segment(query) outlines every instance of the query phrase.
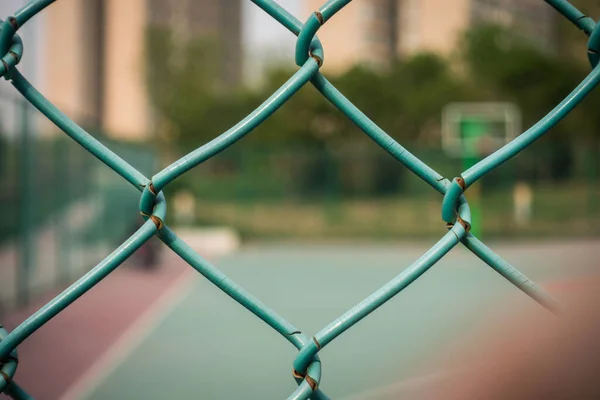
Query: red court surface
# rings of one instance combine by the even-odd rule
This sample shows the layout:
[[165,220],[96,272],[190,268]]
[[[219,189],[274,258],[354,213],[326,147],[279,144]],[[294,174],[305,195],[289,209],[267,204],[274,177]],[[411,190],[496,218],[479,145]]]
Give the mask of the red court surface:
[[[280,398],[293,388],[288,368],[294,352],[257,319],[210,284],[175,255],[166,251],[159,271],[147,272],[123,266],[19,346],[20,365],[15,379],[39,399],[163,398],[165,385],[178,389],[176,398],[253,398],[252,389],[268,398]],[[518,348],[520,331],[555,318],[463,249],[452,252],[421,279],[325,350],[323,356],[327,366],[325,386],[334,398],[350,400],[430,399],[447,398],[439,393],[460,393],[475,376],[481,378],[502,347]],[[307,246],[249,246],[219,260],[218,266],[228,275],[310,333],[317,330],[403,269],[424,250],[417,245]],[[597,262],[600,247],[597,241],[561,243],[498,244],[495,248],[563,302],[600,284]],[[31,307],[5,320],[8,329],[14,328],[38,307]],[[270,382],[270,393],[259,389]],[[154,379],[156,370],[161,370],[161,380]],[[371,343],[367,352],[361,350],[366,342]],[[481,353],[492,354],[482,360]],[[244,338],[238,336],[242,325]],[[162,368],[168,358],[169,368]],[[257,377],[257,371],[267,372]]]
[[[154,271],[146,271],[123,265],[21,344],[18,348],[20,361],[15,380],[37,399],[57,399],[87,371],[101,355],[105,353],[123,334],[134,323],[160,300],[161,296],[180,281],[194,276],[194,271],[184,265],[177,256],[169,252],[165,252],[161,268]],[[15,327],[49,300],[53,296],[48,296],[6,318],[3,322],[9,331]]]

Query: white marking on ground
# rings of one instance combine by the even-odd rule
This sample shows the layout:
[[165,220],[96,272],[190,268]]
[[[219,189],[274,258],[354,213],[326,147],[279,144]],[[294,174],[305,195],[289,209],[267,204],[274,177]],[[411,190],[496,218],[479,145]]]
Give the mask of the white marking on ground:
[[170,288],[161,295],[94,363],[90,368],[81,375],[65,392],[60,398],[64,400],[77,400],[89,397],[92,393],[96,389],[126,360],[183,301],[192,291],[199,281],[193,278],[199,275],[185,271],[176,281],[171,284]]

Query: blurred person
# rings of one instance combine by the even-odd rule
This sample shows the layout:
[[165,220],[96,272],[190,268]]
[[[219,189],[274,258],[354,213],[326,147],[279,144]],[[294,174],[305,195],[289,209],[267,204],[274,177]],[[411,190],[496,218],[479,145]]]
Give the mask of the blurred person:
[[524,182],[517,182],[514,187],[513,192],[514,216],[514,220],[518,227],[522,227],[528,225],[531,218],[533,199],[533,192],[530,186]]
[[[160,265],[161,243],[159,243],[159,239],[152,237],[141,246],[136,252],[131,255],[130,260],[131,264],[136,268],[146,271],[153,271],[158,269]],[[139,221],[136,219],[131,228],[128,236],[123,240],[127,239],[140,228]]]

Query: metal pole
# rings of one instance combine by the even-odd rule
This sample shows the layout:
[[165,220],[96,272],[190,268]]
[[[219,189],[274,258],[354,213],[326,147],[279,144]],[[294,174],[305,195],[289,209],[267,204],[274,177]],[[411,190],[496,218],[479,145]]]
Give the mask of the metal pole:
[[68,152],[67,143],[60,139],[55,139],[55,167],[56,171],[55,176],[56,181],[54,187],[59,190],[55,190],[55,199],[56,203],[55,212],[56,240],[55,238],[56,254],[56,259],[58,272],[57,277],[57,284],[62,285],[69,283],[70,279],[70,269],[67,245],[68,241],[68,231],[66,221],[67,208],[66,206],[68,201],[70,180],[68,174]]
[[30,297],[31,275],[34,265],[34,243],[35,239],[33,229],[33,222],[32,218],[33,206],[34,173],[33,168],[33,151],[31,137],[30,121],[28,115],[28,102],[24,100],[19,102],[21,118],[21,128],[19,133],[20,141],[19,190],[20,205],[19,222],[20,233],[19,238],[18,286],[18,302],[22,305],[28,304]]
[[[461,123],[461,132],[465,146],[462,156],[464,171],[468,170],[481,160],[478,147],[479,140],[489,133],[486,121],[480,118],[473,117],[464,119]],[[468,199],[471,212],[471,233],[480,238],[482,234],[482,219],[480,183],[476,183],[469,188]]]
[[[483,230],[482,223],[482,216],[481,197],[480,182],[477,182],[469,188],[468,197],[469,204],[471,212],[471,233],[481,239]],[[464,170],[469,169],[482,159],[477,156],[471,156],[465,155],[463,158],[463,166]]]

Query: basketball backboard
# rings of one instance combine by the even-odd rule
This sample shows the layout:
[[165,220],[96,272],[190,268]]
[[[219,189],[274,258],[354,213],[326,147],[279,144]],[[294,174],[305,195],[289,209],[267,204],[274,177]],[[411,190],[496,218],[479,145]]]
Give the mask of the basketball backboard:
[[493,152],[517,136],[521,129],[521,114],[519,108],[511,103],[477,102],[471,103],[450,103],[444,109],[442,115],[442,147],[450,155],[456,157],[482,157]]

